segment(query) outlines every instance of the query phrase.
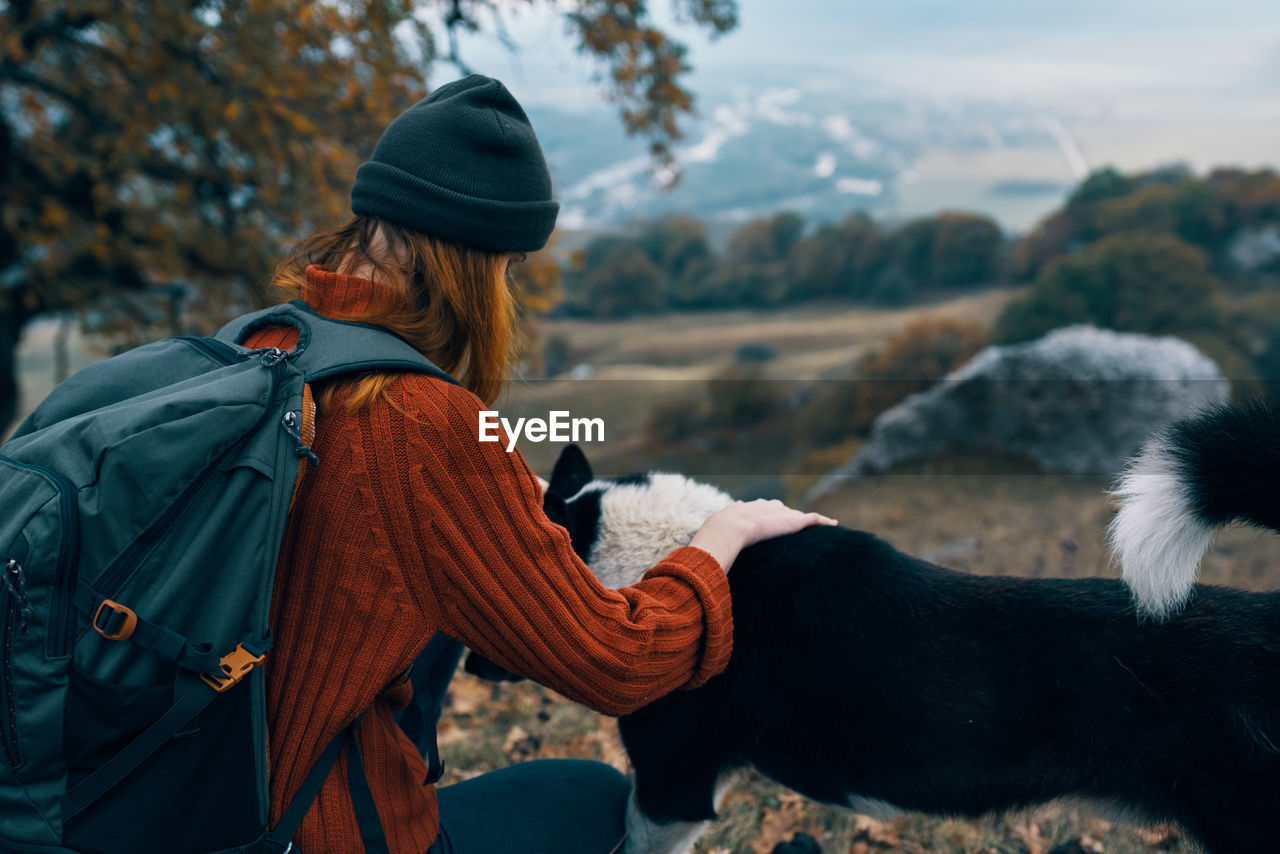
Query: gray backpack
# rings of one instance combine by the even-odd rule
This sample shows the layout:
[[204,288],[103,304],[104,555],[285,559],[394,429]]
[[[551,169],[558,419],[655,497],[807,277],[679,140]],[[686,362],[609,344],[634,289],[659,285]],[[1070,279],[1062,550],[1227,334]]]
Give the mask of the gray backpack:
[[[352,744],[352,790],[369,852],[386,848],[351,735],[359,719],[328,747],[277,827],[269,834],[264,659],[270,655],[269,608],[286,518],[302,457],[322,465],[302,439],[304,383],[367,370],[423,372],[454,381],[407,343],[376,327],[322,318],[300,300],[234,320],[213,337],[165,339],[93,365],[59,385],[0,450],[0,786],[0,852],[110,854],[283,851],[344,746]],[[301,335],[294,350],[252,350],[240,344],[259,328],[293,325]]]

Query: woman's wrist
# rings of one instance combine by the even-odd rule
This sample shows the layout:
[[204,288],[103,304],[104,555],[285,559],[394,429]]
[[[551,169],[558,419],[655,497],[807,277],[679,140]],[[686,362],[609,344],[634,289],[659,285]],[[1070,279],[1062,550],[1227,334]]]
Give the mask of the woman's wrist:
[[726,572],[744,546],[746,539],[740,533],[733,530],[733,525],[713,522],[714,513],[694,535],[689,544],[710,554]]
[[761,540],[795,532],[814,524],[835,525],[837,520],[815,513],[807,513],[795,510],[776,500],[759,500],[750,502],[736,501],[708,516],[689,544],[708,552],[719,561],[722,567],[727,571],[742,549]]

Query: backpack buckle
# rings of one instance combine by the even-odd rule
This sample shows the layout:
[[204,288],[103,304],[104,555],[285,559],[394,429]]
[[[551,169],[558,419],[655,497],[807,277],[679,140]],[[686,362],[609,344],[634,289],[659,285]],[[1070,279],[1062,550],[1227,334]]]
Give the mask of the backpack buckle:
[[[108,640],[121,640],[128,639],[133,633],[137,625],[138,619],[136,615],[132,610],[109,599],[105,599],[100,603],[92,621],[93,628],[103,637]],[[102,620],[104,610],[109,611],[106,621]]]
[[265,660],[265,654],[257,655],[245,649],[242,644],[238,644],[235,650],[220,659],[221,675],[202,673],[200,678],[220,694],[237,684],[257,666]]

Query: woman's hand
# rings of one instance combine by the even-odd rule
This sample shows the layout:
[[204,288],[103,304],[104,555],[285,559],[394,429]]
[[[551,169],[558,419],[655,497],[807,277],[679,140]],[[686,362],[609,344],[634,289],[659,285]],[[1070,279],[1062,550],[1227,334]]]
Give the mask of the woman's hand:
[[710,515],[689,544],[709,552],[727,572],[741,549],[762,540],[795,532],[814,524],[836,525],[836,520],[817,513],[797,511],[777,500],[761,499],[749,502],[737,501]]

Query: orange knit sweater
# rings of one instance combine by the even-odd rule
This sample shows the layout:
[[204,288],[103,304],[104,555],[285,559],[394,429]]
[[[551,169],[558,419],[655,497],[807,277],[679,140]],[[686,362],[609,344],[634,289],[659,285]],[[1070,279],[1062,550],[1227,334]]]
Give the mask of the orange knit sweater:
[[[408,667],[433,634],[441,630],[514,672],[529,677],[605,714],[625,714],[676,688],[696,686],[724,669],[731,651],[732,623],[727,579],[714,557],[696,547],[679,548],[631,587],[616,591],[603,588],[571,548],[569,534],[542,513],[540,485],[520,454],[505,452],[506,443],[478,443],[478,412],[486,407],[472,393],[439,380],[406,373],[393,384],[388,396],[352,416],[339,404],[319,420],[314,449],[323,463],[305,473],[291,510],[271,609],[275,646],[266,663],[271,785],[271,822],[274,826],[326,744],[364,711],[359,745],[392,854],[423,854],[435,838],[439,824],[434,787],[424,785],[426,764],[393,720],[392,712],[409,701],[410,685],[379,697],[384,686]],[[305,854],[359,854],[363,848],[348,789],[345,751],[294,839]],[[305,300],[327,317],[352,316],[368,306],[372,282],[308,267]],[[297,336],[293,329],[257,332],[250,346],[289,346]]]

